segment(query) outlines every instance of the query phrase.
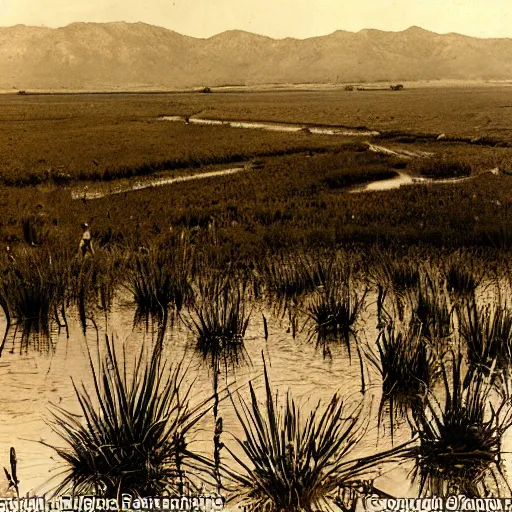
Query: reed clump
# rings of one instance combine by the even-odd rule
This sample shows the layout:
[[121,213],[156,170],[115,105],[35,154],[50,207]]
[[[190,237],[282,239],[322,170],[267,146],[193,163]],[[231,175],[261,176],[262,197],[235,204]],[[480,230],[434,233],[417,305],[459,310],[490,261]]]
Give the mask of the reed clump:
[[167,318],[169,310],[179,313],[183,307],[191,301],[192,295],[193,262],[192,249],[187,241],[173,238],[140,250],[134,254],[128,267],[127,272],[128,276],[126,285],[132,294],[137,308],[136,317],[146,317],[153,316],[160,319]]
[[240,469],[227,468],[226,472],[236,487],[240,504],[250,511],[294,511],[332,510],[340,491],[365,478],[371,478],[377,464],[399,460],[404,450],[403,446],[367,457],[350,457],[366,431],[367,412],[363,404],[347,405],[336,393],[325,407],[320,402],[307,414],[288,392],[284,405],[278,403],[278,395],[272,391],[267,371],[265,367],[265,399],[263,403],[258,400],[255,387],[250,382],[250,398],[247,402],[241,396],[234,407],[244,435],[235,439],[243,453],[241,457],[228,447],[229,453]]
[[[414,475],[420,478],[421,488],[430,484],[432,479],[442,475],[446,485],[461,484],[461,482],[484,485],[482,480],[492,464],[499,471],[501,440],[504,433],[512,424],[512,402],[506,394],[497,392],[494,383],[496,376],[494,372],[486,373],[465,364],[461,350],[448,354],[441,363],[442,387],[444,398],[439,398],[431,391],[426,397],[422,406],[413,412],[413,429],[419,434],[420,444],[417,450],[417,464]],[[481,493],[485,489],[480,487]]]
[[453,332],[452,319],[452,308],[451,308],[445,292],[434,285],[430,284],[421,288],[418,293],[413,315],[421,323],[421,335],[432,345],[437,344],[442,346],[443,342],[448,339]]
[[470,301],[460,310],[460,332],[467,348],[467,355],[469,362],[484,371],[489,371],[493,369],[508,370],[512,361],[512,315],[509,310],[498,305],[478,307],[475,301]]
[[399,259],[392,255],[384,252],[378,256],[378,262],[376,268],[373,273],[373,280],[378,284],[379,292],[379,317],[384,316],[396,316],[400,321],[404,320],[407,308],[412,308],[414,305],[414,300],[421,284],[421,274],[417,264],[416,264],[409,258],[403,258]]
[[467,300],[473,298],[476,290],[481,281],[481,277],[477,276],[474,272],[463,265],[459,262],[452,262],[445,271],[445,275],[447,290],[452,296],[460,301],[465,299]]
[[49,332],[51,321],[59,323],[59,313],[66,301],[68,290],[70,263],[70,259],[67,251],[56,251],[45,248],[28,249],[22,248],[13,255],[4,269],[3,278],[1,285],[2,306],[7,317],[21,323],[26,330],[41,332]]
[[98,248],[93,255],[88,255],[83,258],[78,256],[71,261],[69,301],[77,307],[82,328],[85,330],[88,317],[93,319],[97,310],[102,310],[105,315],[110,312],[117,289],[122,281],[122,275],[126,265],[125,256],[118,250],[109,250],[102,248]]
[[392,429],[395,417],[404,418],[409,409],[418,407],[422,402],[427,392],[434,383],[437,376],[437,362],[433,352],[422,336],[422,327],[418,322],[412,321],[406,325],[402,325],[391,322],[384,327],[379,334],[376,341],[376,351],[372,349],[368,350],[366,355],[369,362],[378,372],[382,379],[382,397],[379,410],[379,423],[381,422],[385,404],[390,403],[390,417]]
[[308,260],[300,253],[295,255],[286,255],[282,254],[277,257],[266,258],[261,268],[261,279],[265,284],[268,291],[272,299],[276,301],[278,305],[284,306],[283,310],[292,303],[299,303],[302,299],[304,295],[314,290],[318,284],[315,278],[315,272],[310,266]]
[[204,280],[199,287],[199,292],[195,301],[191,308],[192,323],[188,326],[195,333],[197,340],[196,349],[204,360],[211,362],[215,372],[222,364],[235,367],[246,362],[248,358],[244,342],[244,337],[249,324],[251,313],[246,304],[246,292],[245,288],[233,283],[222,276]]
[[161,495],[166,492],[182,493],[185,485],[197,485],[189,478],[192,474],[199,480],[208,478],[212,465],[206,457],[191,450],[188,441],[198,423],[211,408],[211,400],[207,398],[196,405],[192,405],[193,385],[185,382],[187,369],[182,362],[167,365],[162,356],[161,344],[157,343],[148,360],[144,361],[143,350],[135,360],[133,375],[129,376],[126,363],[118,361],[113,342],[106,337],[106,355],[96,365],[90,360],[94,392],[88,392],[85,384],[73,386],[83,415],[81,419],[61,408],[55,408],[53,427],[65,443],[65,447],[53,447],[65,463],[65,476],[55,489],[56,494],[72,490],[78,494],[93,494],[117,499],[123,493],[146,497]]
[[310,336],[316,336],[318,343],[340,340],[346,345],[350,354],[350,344],[356,333],[357,323],[361,313],[365,306],[367,290],[359,294],[350,283],[336,284],[329,283],[327,286],[319,288],[312,297],[305,311],[308,318],[312,324],[310,331]]

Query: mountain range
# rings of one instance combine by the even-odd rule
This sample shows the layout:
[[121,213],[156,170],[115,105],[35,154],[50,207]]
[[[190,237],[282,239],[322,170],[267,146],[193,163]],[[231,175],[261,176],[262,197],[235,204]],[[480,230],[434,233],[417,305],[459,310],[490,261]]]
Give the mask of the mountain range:
[[304,39],[275,39],[242,31],[232,30],[204,39],[185,36],[171,30],[142,23],[74,23],[61,28],[34,27],[21,25],[0,28],[0,89],[75,89],[182,88],[204,86],[307,83],[352,83],[387,81],[441,80],[512,80],[512,39],[480,39],[453,33],[440,35],[414,26],[398,33],[367,29],[357,32],[337,31],[329,35]]

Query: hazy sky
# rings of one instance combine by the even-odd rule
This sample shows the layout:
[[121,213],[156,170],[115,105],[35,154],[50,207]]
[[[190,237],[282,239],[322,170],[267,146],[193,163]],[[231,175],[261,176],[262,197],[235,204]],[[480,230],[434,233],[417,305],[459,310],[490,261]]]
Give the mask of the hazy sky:
[[328,34],[339,29],[353,31],[368,28],[396,31],[415,25],[440,33],[454,32],[481,37],[512,37],[512,0],[507,0],[0,0],[0,26],[22,24],[54,27],[63,26],[75,21],[87,21],[104,22],[111,21],[144,22],[165,27],[187,35],[198,37],[207,37],[229,29],[241,29],[278,38],[289,37],[302,38]]

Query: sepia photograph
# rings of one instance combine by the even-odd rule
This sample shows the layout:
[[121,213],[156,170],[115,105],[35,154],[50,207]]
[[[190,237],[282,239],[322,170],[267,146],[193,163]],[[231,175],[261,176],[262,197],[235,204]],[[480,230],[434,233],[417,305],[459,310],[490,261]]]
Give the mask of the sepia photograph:
[[168,512],[172,510],[246,512],[512,512],[512,3],[507,0],[35,0],[0,0],[0,512]]

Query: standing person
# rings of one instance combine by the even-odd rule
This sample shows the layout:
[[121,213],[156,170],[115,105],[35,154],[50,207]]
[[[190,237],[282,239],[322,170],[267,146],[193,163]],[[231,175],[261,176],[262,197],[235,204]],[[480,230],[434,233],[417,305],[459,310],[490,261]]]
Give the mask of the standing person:
[[89,227],[87,223],[83,223],[82,226],[83,232],[79,247],[83,257],[85,257],[88,252],[92,255],[94,255],[94,248],[93,250],[91,235]]

